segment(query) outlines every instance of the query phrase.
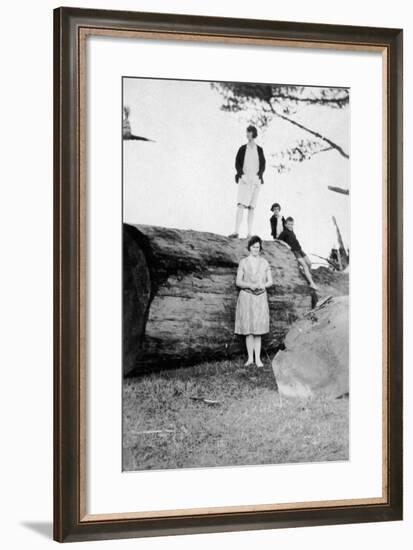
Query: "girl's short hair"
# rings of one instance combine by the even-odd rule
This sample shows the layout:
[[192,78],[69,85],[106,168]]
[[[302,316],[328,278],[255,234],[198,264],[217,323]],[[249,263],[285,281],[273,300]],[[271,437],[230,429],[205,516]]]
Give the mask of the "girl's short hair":
[[260,250],[262,250],[262,240],[259,236],[255,235],[249,239],[247,246],[247,247],[249,251],[254,244],[259,243],[260,247]]
[[258,134],[257,129],[255,126],[251,125],[250,124],[247,128],[247,132],[253,133],[252,134],[254,139],[255,138],[256,138]]
[[290,216],[288,217],[287,217],[285,221],[286,221],[286,223],[291,221],[294,222],[294,219]]

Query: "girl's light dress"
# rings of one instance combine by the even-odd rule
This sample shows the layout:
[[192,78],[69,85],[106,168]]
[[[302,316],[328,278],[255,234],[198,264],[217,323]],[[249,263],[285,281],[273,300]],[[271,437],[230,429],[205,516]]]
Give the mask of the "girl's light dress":
[[[269,310],[267,294],[266,290],[259,294],[255,294],[248,289],[241,289],[237,300],[235,320],[235,333],[241,335],[262,335],[269,333]],[[238,273],[242,278],[243,281],[264,288],[267,280],[267,273],[270,268],[268,261],[260,256],[256,266],[246,257],[239,262]]]

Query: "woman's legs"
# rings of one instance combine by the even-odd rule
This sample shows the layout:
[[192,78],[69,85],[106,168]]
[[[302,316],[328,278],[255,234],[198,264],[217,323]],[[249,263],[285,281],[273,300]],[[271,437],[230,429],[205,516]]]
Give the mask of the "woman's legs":
[[262,361],[261,360],[261,336],[255,336],[253,337],[254,341],[254,342],[255,362],[258,367],[262,367],[263,365]]
[[261,359],[261,336],[255,336],[252,334],[246,336],[246,344],[248,355],[248,357],[245,367],[254,363],[254,352],[255,354],[255,364],[259,367],[263,366]]
[[246,345],[248,354],[248,358],[246,364],[245,362],[245,366],[247,366],[254,363],[254,354],[253,356],[254,349],[254,335],[250,334],[246,336]]

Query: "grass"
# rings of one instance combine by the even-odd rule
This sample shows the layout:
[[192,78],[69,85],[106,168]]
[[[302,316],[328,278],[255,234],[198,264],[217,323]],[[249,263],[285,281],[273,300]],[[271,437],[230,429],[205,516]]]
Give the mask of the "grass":
[[[240,360],[201,364],[195,367],[175,370],[124,380],[123,395],[123,470],[136,470],[289,463],[331,461],[348,459],[348,422],[349,412],[347,399],[331,400],[319,399],[305,400],[280,399],[270,364],[266,362],[265,368],[245,367]],[[209,404],[191,397],[202,397],[219,403]]]

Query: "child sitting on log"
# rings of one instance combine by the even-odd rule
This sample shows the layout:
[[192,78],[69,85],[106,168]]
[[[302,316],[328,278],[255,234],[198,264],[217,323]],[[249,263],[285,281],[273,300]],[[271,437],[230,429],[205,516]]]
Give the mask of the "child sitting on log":
[[271,230],[271,234],[274,240],[278,239],[280,235],[284,229],[285,225],[285,217],[280,215],[281,211],[281,207],[279,203],[275,203],[271,206],[271,210],[273,213],[270,218]]
[[311,271],[311,261],[302,249],[300,244],[293,230],[294,226],[294,219],[291,217],[287,217],[284,230],[280,234],[278,238],[281,241],[289,248],[291,249],[303,271],[306,278],[309,283],[310,287],[315,290],[319,290],[318,289],[312,278]]

